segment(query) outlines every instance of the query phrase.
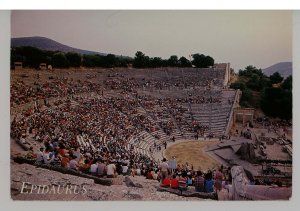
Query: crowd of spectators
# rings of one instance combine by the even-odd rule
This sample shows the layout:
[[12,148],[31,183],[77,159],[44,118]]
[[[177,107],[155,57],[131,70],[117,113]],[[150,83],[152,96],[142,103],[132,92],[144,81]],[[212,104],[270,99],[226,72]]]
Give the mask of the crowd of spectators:
[[[34,105],[19,112],[11,120],[11,137],[23,144],[30,146],[27,157],[34,159],[39,163],[64,167],[100,176],[113,177],[117,175],[144,175],[149,178],[165,180],[164,179],[175,175],[177,179],[183,174],[195,176],[196,172],[192,169],[188,172],[177,167],[172,169],[171,173],[150,157],[134,150],[135,144],[130,142],[133,138],[138,137],[142,131],[146,131],[154,136],[160,136],[155,132],[160,130],[169,137],[173,137],[175,131],[188,131],[202,135],[208,128],[199,122],[185,118],[190,115],[189,104],[196,104],[219,103],[221,99],[220,92],[209,91],[212,85],[218,85],[221,80],[213,77],[219,77],[215,71],[211,76],[208,72],[201,76],[203,80],[199,80],[200,72],[192,71],[181,78],[179,77],[181,73],[173,76],[150,78],[138,78],[115,75],[110,76],[101,83],[92,82],[87,80],[76,80],[72,78],[63,78],[53,77],[45,82],[38,80],[31,86],[20,80],[15,81],[11,85],[11,108],[29,103]],[[176,87],[193,90],[187,94],[183,92],[176,97],[165,96],[157,97],[140,92],[147,90],[155,89],[162,90],[169,90]],[[147,114],[137,111],[141,108],[145,110]],[[199,87],[205,88],[206,92],[200,91]],[[114,93],[107,97],[108,92]],[[32,146],[38,146],[37,150]]]
[[[29,139],[46,147],[54,145],[52,149],[59,145],[63,145],[68,150],[78,148],[82,154],[90,154],[93,158],[109,153],[108,159],[128,153],[130,157],[136,154],[130,141],[133,137],[138,137],[139,132],[146,131],[158,139],[161,137],[156,131],[160,130],[171,138],[176,131],[182,134],[186,131],[196,134],[195,136],[202,135],[207,131],[208,127],[195,120],[187,118],[190,114],[189,104],[215,103],[220,101],[220,92],[199,89],[195,89],[195,86],[207,88],[213,83],[218,83],[221,79],[213,77],[219,77],[216,71],[202,73],[192,70],[185,75],[183,80],[181,71],[175,71],[173,76],[167,70],[156,73],[168,75],[167,80],[163,77],[146,78],[127,77],[121,74],[111,74],[101,83],[92,82],[87,80],[76,80],[71,77],[54,77],[44,82],[38,80],[32,85],[27,84],[20,80],[15,81],[11,85],[11,104],[13,109],[16,105],[21,105],[31,102],[33,106],[17,113],[13,118],[11,124],[11,137],[24,144],[31,145]],[[186,94],[178,92],[178,96],[167,97],[170,92],[160,98],[140,93],[141,90],[152,88],[163,88],[184,86],[194,90]],[[147,114],[137,112],[140,107],[145,110]],[[112,96],[108,97],[103,93],[113,92]],[[83,93],[92,95],[86,98]],[[182,85],[188,81],[187,85]],[[76,106],[72,105],[75,101]]]
[[[208,193],[217,192],[223,188],[227,188],[227,186],[231,180],[230,170],[226,169],[221,166],[220,168],[211,170],[209,169],[205,172],[199,170],[195,170],[192,165],[189,165],[188,163],[180,165],[176,165],[176,159],[173,157],[168,163],[165,157],[160,165],[160,171],[158,171],[158,177],[154,177],[150,168],[147,175],[146,173],[146,179],[156,179],[160,180],[161,187],[176,189],[181,190],[179,191],[193,190],[197,192],[204,192]],[[174,161],[176,166],[174,168]]]
[[190,190],[198,192],[202,192],[211,193],[220,191],[223,188],[227,188],[227,186],[231,181],[230,169],[221,167],[217,169],[209,169],[204,172],[200,170],[195,170],[193,166],[187,163],[183,164],[177,164],[175,157],[168,161],[164,158],[160,163],[155,162],[150,159],[146,159],[142,157],[137,158],[133,155],[117,156],[107,156],[105,153],[98,156],[93,156],[89,153],[83,154],[78,147],[71,150],[66,150],[63,144],[58,144],[58,146],[52,144],[40,148],[36,153],[31,147],[25,156],[29,159],[35,159],[37,164],[45,164],[54,166],[67,168],[95,176],[105,178],[115,178],[119,175],[128,176],[143,176],[147,179],[159,181],[161,187],[176,189],[183,191]]
[[10,98],[11,106],[14,107],[17,105],[21,105],[29,102],[33,102],[42,99],[62,97],[70,96],[70,95],[82,93],[87,93],[93,91],[101,91],[102,89],[101,84],[94,83],[87,81],[78,80],[76,81],[72,79],[53,79],[43,83],[39,82],[40,83],[36,82],[32,85],[26,85],[23,81],[19,80],[11,84],[10,91],[11,89],[11,94]]

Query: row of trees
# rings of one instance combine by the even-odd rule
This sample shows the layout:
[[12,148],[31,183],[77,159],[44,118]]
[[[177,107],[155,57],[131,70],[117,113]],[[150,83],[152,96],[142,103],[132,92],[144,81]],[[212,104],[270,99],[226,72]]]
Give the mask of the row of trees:
[[284,119],[292,119],[292,76],[290,76],[285,79],[277,72],[276,72],[269,77],[263,74],[262,70],[252,66],[247,66],[244,70],[240,70],[238,76],[238,80],[230,85],[231,88],[238,89],[242,90],[242,95],[240,101],[240,105],[243,107],[253,107],[260,108],[267,115],[273,117],[278,117]]
[[179,58],[175,55],[171,55],[169,59],[163,59],[160,57],[155,57],[151,58],[140,51],[137,51],[135,55],[133,62],[133,66],[137,68],[147,68],[164,67],[168,67],[166,66],[173,67],[192,67],[193,64],[195,67],[204,68],[215,65],[214,64],[214,60],[212,57],[203,55],[204,54],[193,54],[192,56],[193,60],[191,61],[184,57],[183,56],[178,59]]
[[126,67],[131,62],[132,64],[132,59],[125,57],[116,56],[112,54],[102,55],[97,54],[95,55],[81,55],[77,53],[73,52],[64,53],[57,51],[44,51],[33,47],[27,46],[23,47],[11,48],[11,66],[15,61],[23,62],[23,65],[28,67],[37,68],[39,67],[40,63],[46,63],[58,68],[78,67],[82,66],[91,67],[115,67],[119,66],[122,67]]
[[193,60],[191,61],[184,57],[180,57],[179,60],[176,55],[172,55],[169,59],[163,59],[159,57],[155,57],[151,58],[140,51],[136,52],[135,56],[134,58],[117,56],[112,54],[102,55],[97,54],[89,55],[81,55],[73,52],[65,53],[57,51],[45,51],[29,46],[23,47],[17,47],[11,49],[11,66],[15,61],[23,62],[23,66],[26,66],[34,68],[38,68],[41,63],[46,63],[59,68],[78,67],[82,66],[89,67],[127,67],[131,65],[136,68],[145,68],[168,67],[192,67],[193,64],[196,67],[203,68],[215,65],[214,64],[214,60],[212,57],[201,54],[193,54],[192,56]]

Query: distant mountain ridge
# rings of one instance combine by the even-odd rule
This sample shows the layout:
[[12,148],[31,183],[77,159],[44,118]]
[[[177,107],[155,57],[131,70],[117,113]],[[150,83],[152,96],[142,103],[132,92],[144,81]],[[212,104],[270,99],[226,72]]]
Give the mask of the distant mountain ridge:
[[262,70],[265,75],[269,76],[276,72],[281,73],[279,74],[285,78],[289,76],[290,75],[292,75],[292,62],[280,62]]
[[11,46],[13,47],[30,46],[41,49],[42,50],[57,51],[66,52],[64,53],[71,52],[75,52],[81,54],[93,54],[108,55],[104,53],[103,53],[75,48],[65,45],[53,40],[45,37],[33,36],[35,37],[25,37],[15,38],[11,38]]

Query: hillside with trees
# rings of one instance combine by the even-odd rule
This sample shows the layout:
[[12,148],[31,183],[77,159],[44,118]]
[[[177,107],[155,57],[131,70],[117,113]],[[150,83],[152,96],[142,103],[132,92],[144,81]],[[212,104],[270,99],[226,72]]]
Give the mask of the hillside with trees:
[[82,66],[87,67],[127,67],[131,62],[132,64],[132,59],[128,57],[124,57],[118,56],[111,54],[104,55],[96,54],[81,54],[74,52],[67,52],[67,53],[59,51],[48,51],[29,46],[25,46],[21,47],[15,47],[11,48],[11,67],[13,67],[14,62],[22,62],[24,67],[34,68],[38,68],[41,63],[46,63],[47,65],[51,65],[55,68],[61,68],[78,67]]
[[239,89],[243,92],[240,101],[240,107],[253,107],[261,110],[267,115],[271,117],[277,117],[288,120],[292,119],[292,76],[288,76],[284,81],[283,78],[277,71],[268,77],[259,69],[253,66],[248,66],[243,70],[239,70],[238,77],[237,81],[236,81],[229,86],[235,89]]
[[55,68],[83,67],[101,67],[105,68],[122,67],[127,67],[132,66],[135,68],[147,68],[170,67],[191,67],[206,68],[214,65],[214,60],[212,57],[201,54],[193,54],[193,60],[191,61],[184,57],[182,55],[179,59],[177,55],[172,55],[167,59],[163,59],[160,57],[150,57],[146,55],[141,51],[137,51],[134,58],[114,55],[115,54],[108,54],[104,55],[96,54],[81,54],[74,52],[50,51],[46,50],[42,50],[34,47],[28,46],[24,46],[20,47],[11,47],[11,67],[13,67],[14,62],[22,62],[24,67],[37,68],[39,67],[40,63],[46,63],[47,65],[51,65]]
[[282,62],[275,64],[262,70],[265,75],[269,76],[275,73],[276,72],[280,73],[280,74],[283,78],[287,78],[288,76],[292,75],[293,70],[293,66],[292,62]]
[[11,38],[11,46],[14,47],[20,47],[29,46],[43,50],[48,51],[58,51],[66,53],[70,52],[74,52],[80,54],[95,54],[106,55],[106,54],[98,52],[80,49],[71,47],[67,45],[65,45],[54,40],[44,37],[36,36],[32,36],[34,37],[25,37]]

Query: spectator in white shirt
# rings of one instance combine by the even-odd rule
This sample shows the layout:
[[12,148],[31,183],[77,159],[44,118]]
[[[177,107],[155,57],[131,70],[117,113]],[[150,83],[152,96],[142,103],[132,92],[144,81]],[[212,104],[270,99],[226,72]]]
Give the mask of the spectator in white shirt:
[[39,163],[43,163],[44,161],[43,154],[44,156],[44,149],[45,148],[41,147],[39,152],[37,152],[37,156],[36,161]]
[[110,178],[114,178],[116,175],[115,176],[116,172],[116,165],[114,164],[115,162],[115,160],[112,160],[108,166],[107,164],[107,177]]
[[52,160],[51,156],[50,158],[50,153],[48,149],[46,147],[45,151],[44,155],[43,153],[44,164],[50,164]]
[[92,165],[90,167],[90,173],[93,175],[97,175],[98,166],[97,161],[98,160],[94,159]]
[[122,167],[122,173],[124,176],[127,175],[128,171],[128,168],[127,163],[124,163]]

